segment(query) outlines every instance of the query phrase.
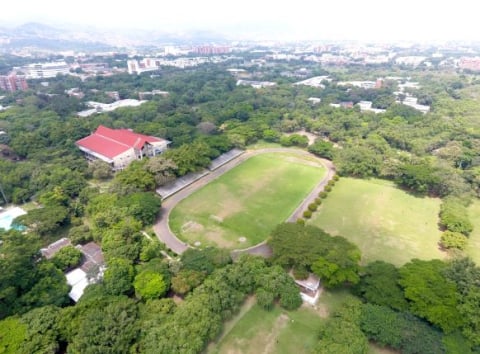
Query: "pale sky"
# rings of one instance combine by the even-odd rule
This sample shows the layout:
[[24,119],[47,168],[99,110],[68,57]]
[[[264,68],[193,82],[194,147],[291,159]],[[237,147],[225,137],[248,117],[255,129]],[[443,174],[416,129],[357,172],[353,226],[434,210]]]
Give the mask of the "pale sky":
[[454,39],[469,40],[480,40],[480,31],[476,27],[480,5],[473,0],[422,0],[331,0],[245,0],[239,1],[217,0],[89,0],[70,1],[63,0],[4,0],[0,6],[0,26],[9,26],[34,21],[47,24],[66,23],[104,28],[112,28],[165,30],[173,32],[191,29],[200,30],[215,30],[219,32],[246,32],[263,34],[265,38],[270,34],[281,34],[287,38],[308,39],[413,40],[450,40]]

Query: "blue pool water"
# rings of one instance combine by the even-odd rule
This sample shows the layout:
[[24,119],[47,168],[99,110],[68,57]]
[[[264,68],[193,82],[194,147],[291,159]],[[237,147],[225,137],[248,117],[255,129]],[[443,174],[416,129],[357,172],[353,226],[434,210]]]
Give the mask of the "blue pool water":
[[19,208],[13,208],[2,212],[0,212],[0,228],[4,228],[2,229],[8,230],[12,228],[21,231],[25,230],[25,227],[21,225],[17,225],[13,226],[11,225],[14,219],[19,216],[25,214],[25,210],[24,212],[23,209]]

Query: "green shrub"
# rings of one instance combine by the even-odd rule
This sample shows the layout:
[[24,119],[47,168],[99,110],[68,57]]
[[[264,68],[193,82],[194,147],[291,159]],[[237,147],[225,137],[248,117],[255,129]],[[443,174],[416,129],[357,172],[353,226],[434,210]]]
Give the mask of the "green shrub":
[[314,202],[319,206],[320,204],[321,206],[322,200],[320,198],[315,198]]
[[325,199],[327,197],[328,193],[324,191],[323,191],[319,193],[318,196],[323,199]]
[[473,225],[469,219],[466,207],[461,204],[458,200],[451,199],[447,199],[442,202],[440,210],[440,224],[448,230],[454,232],[461,233],[466,236],[470,234],[473,229]]
[[305,219],[301,218],[298,218],[296,221],[297,224],[301,225],[305,225]]
[[312,211],[308,210],[305,210],[303,213],[303,217],[307,219],[311,218],[312,215]]
[[443,233],[441,237],[440,244],[443,247],[447,249],[455,248],[460,250],[464,250],[467,244],[468,239],[464,234],[447,230]]
[[324,192],[330,192],[332,189],[333,188],[329,185],[326,185],[324,188]]
[[302,280],[307,279],[309,275],[308,269],[304,266],[300,266],[295,266],[293,269],[293,276],[296,278],[294,279]]
[[312,203],[308,205],[308,210],[312,211],[312,212],[316,211],[318,207],[317,204],[313,203]]
[[338,181],[340,179],[339,174],[338,176],[337,174],[333,176],[333,180],[336,181]]
[[327,184],[329,186],[333,187],[335,185],[335,181],[332,179],[333,180],[329,180]]

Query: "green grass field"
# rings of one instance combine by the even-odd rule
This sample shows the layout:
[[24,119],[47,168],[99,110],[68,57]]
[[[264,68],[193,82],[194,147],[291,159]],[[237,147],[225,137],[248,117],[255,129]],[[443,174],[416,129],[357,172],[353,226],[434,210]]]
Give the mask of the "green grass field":
[[[210,354],[252,354],[263,353],[294,354],[311,353],[318,340],[318,331],[321,324],[332,313],[342,305],[349,295],[348,290],[337,290],[335,291],[324,291],[319,299],[316,308],[309,306],[304,306],[295,311],[286,311],[276,306],[272,311],[265,311],[257,305],[252,306],[254,299],[248,299],[237,316],[224,326],[224,332],[216,342],[210,344],[206,352]],[[394,352],[376,346],[370,345],[370,354],[390,354]]]
[[444,254],[437,248],[441,233],[438,228],[438,216],[440,200],[433,198],[419,198],[411,195],[395,187],[393,183],[381,180],[361,180],[349,178],[342,178],[336,185],[309,222],[323,229],[333,235],[342,235],[358,246],[362,253],[362,262],[367,263],[374,260],[383,260],[400,266],[413,258],[426,259],[443,258]]
[[480,202],[476,199],[469,208],[468,211],[470,219],[474,227],[473,231],[470,235],[466,251],[469,256],[474,260],[477,265],[480,265]]
[[[175,207],[170,216],[170,226],[173,232],[181,239],[192,244],[200,241],[202,246],[211,245],[227,248],[244,248],[257,244],[266,239],[271,230],[278,224],[285,221],[314,187],[324,176],[326,171],[314,157],[292,153],[272,153],[254,156],[196,192],[181,202]],[[246,240],[241,242],[243,236]]]
[[310,353],[317,340],[318,327],[323,319],[313,309],[307,308],[302,308],[296,311],[289,312],[276,307],[271,311],[266,311],[255,304],[236,324],[226,336],[217,344],[209,347],[208,353],[213,354],[220,354],[224,353],[233,354],[282,353]]

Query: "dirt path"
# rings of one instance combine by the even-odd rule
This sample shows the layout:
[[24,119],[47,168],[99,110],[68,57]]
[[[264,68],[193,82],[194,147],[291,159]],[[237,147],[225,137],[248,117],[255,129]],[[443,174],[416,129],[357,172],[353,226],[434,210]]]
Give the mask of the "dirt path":
[[[288,148],[267,148],[258,150],[248,150],[243,154],[238,157],[206,175],[180,191],[163,201],[159,217],[153,227],[155,233],[159,239],[169,248],[177,254],[181,254],[190,247],[188,244],[178,239],[171,230],[169,226],[169,216],[174,207],[182,200],[186,198],[191,194],[251,157],[266,153],[291,153],[314,156],[303,150]],[[297,208],[286,221],[295,221],[303,212],[308,204],[312,202],[329,181],[335,175],[335,168],[331,161],[318,158],[320,162],[327,170],[327,174]],[[264,241],[262,243],[244,250],[235,250],[231,252],[234,258],[243,253],[247,253],[269,257],[271,254],[271,249]]]

